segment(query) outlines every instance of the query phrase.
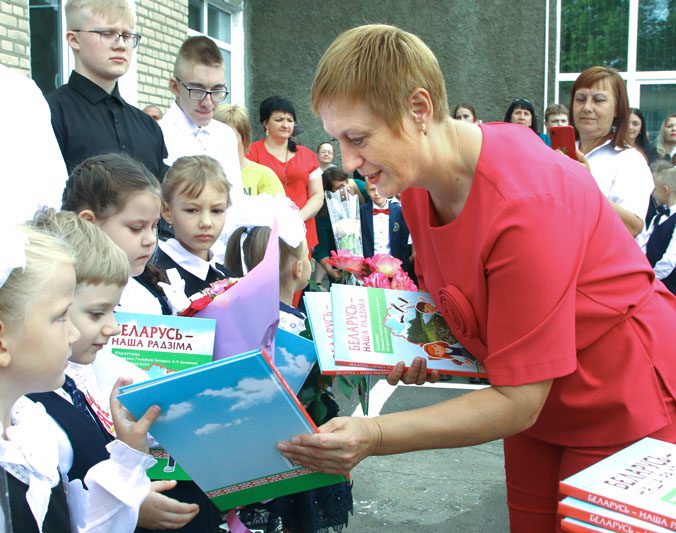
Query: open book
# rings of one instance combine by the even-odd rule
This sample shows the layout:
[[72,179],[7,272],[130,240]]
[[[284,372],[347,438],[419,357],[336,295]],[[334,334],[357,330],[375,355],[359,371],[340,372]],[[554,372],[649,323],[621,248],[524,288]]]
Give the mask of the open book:
[[288,494],[346,481],[347,477],[313,472],[290,463],[276,448],[276,444],[299,434],[316,432],[317,428],[264,352],[257,350],[234,356],[142,383],[130,385],[121,389],[119,399],[134,416],[139,417],[152,405],[159,405],[163,412],[151,429],[153,435],[215,504],[219,509],[224,510]]

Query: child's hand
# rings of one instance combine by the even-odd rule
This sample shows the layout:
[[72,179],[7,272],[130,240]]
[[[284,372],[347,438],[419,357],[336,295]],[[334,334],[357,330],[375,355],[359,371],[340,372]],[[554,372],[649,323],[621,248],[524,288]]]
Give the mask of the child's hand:
[[160,408],[155,405],[150,407],[137,422],[125,407],[121,404],[117,398],[120,387],[132,383],[131,378],[118,378],[111,393],[110,404],[111,411],[116,433],[118,439],[126,444],[130,447],[147,454],[148,450],[147,434],[150,427],[160,414]]
[[155,530],[162,529],[177,529],[183,527],[193,519],[199,512],[199,506],[196,504],[187,504],[161,494],[163,492],[171,489],[176,486],[176,481],[168,480],[156,481],[151,483],[151,489],[148,495],[140,507],[138,523],[139,527]]

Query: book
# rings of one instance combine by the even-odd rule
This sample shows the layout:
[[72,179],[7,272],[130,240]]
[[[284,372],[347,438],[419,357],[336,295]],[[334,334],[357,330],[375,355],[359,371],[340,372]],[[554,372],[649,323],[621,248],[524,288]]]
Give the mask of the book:
[[187,368],[210,362],[213,357],[216,321],[212,320],[174,316],[116,312],[115,318],[120,328],[120,333],[109,341],[113,354],[125,359],[146,372],[151,379]]
[[139,417],[152,405],[159,405],[163,412],[151,428],[152,434],[177,461],[220,510],[224,510],[288,494],[346,481],[347,477],[314,472],[291,463],[276,448],[277,443],[299,434],[317,432],[317,428],[263,350],[257,350],[219,360],[152,380],[123,387],[119,399],[134,416]]
[[647,437],[560,482],[560,492],[565,495],[668,529],[676,530],[676,445]]
[[674,530],[666,528],[653,524],[595,505],[571,497],[567,497],[558,503],[558,511],[561,515],[579,520],[592,525],[604,528],[608,530],[624,533],[670,533]]
[[335,361],[340,365],[355,365],[391,369],[401,360],[409,367],[415,357],[424,357],[428,370],[436,370],[442,374],[459,375],[469,377],[486,377],[485,367],[456,341],[428,293],[333,284],[331,288],[331,296],[333,317]]
[[309,292],[304,295],[306,312],[312,333],[314,344],[321,373],[325,375],[383,375],[387,373],[380,368],[337,365],[334,358],[333,323],[331,305],[331,295],[327,292]]
[[612,533],[610,530],[574,519],[569,517],[565,517],[561,522],[561,527],[562,531],[566,532],[575,533],[593,533],[597,532],[606,533]]
[[[152,379],[210,362],[213,357],[216,324],[216,320],[173,316],[117,312],[115,318],[120,328],[120,334],[110,339],[111,349],[113,354],[125,359],[141,369]],[[162,447],[152,447],[150,453],[158,462],[148,470],[148,476],[154,480],[165,479],[186,480],[191,479],[167,452]]]
[[313,342],[305,338],[278,328],[275,340],[275,366],[284,378],[294,394],[297,395],[317,360],[317,354]]

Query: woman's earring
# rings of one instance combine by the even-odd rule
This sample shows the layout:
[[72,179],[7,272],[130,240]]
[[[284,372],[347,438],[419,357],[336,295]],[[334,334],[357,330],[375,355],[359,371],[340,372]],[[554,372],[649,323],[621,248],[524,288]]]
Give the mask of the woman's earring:
[[420,126],[420,130],[423,135],[427,136],[427,128],[425,123],[423,121]]

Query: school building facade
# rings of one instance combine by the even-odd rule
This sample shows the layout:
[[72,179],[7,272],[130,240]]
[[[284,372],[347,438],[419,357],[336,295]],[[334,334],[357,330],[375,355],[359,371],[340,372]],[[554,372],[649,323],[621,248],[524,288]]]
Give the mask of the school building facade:
[[[122,94],[128,101],[141,107],[152,103],[165,110],[173,98],[167,87],[176,51],[186,36],[204,34],[214,39],[223,53],[230,102],[246,105],[256,125],[258,102],[274,93],[286,96],[295,103],[303,131],[300,141],[312,146],[326,137],[317,118],[309,111],[309,90],[317,62],[328,45],[341,31],[365,23],[395,24],[420,36],[437,55],[447,83],[450,107],[464,100],[475,105],[482,120],[501,120],[509,103],[518,96],[532,100],[540,116],[548,103],[559,102],[567,105],[571,84],[582,69],[595,63],[616,67],[626,80],[631,106],[641,107],[653,132],[676,100],[676,0],[541,0],[510,3],[487,0],[466,3],[455,0],[377,0],[131,0],[137,19],[136,31],[143,36],[129,72],[120,82]],[[45,93],[65,82],[74,63],[65,41],[64,0],[3,0],[0,4],[0,62],[32,76]],[[254,139],[263,130],[254,126]],[[390,74],[383,71],[383,84]]]

